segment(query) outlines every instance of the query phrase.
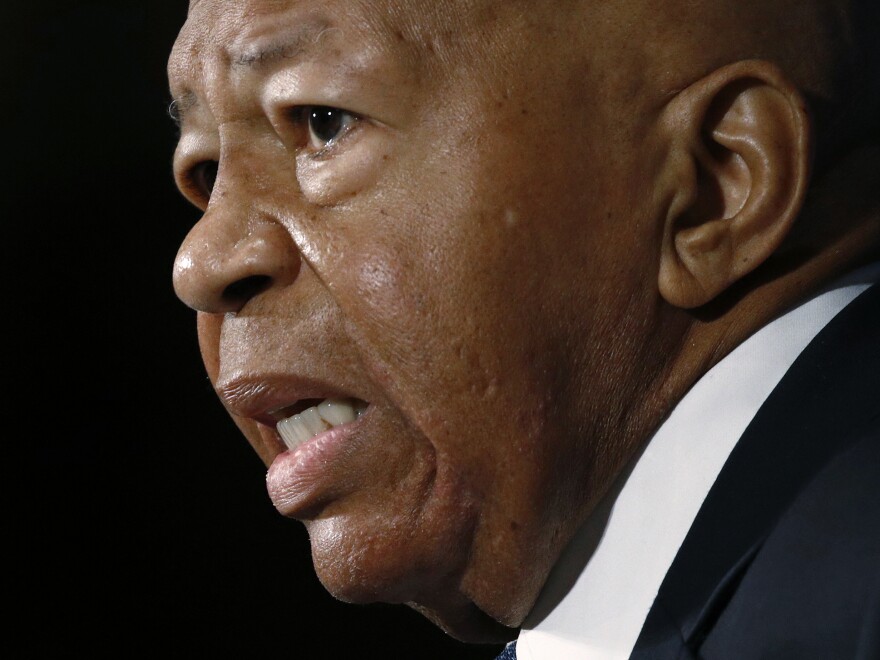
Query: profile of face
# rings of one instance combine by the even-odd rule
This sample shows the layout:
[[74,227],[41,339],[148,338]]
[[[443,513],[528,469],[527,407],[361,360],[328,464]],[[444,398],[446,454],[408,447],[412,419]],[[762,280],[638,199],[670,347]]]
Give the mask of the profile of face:
[[329,591],[345,601],[410,603],[461,639],[505,639],[526,614],[562,547],[632,452],[616,432],[629,423],[631,403],[650,385],[661,342],[656,243],[658,199],[650,183],[661,165],[650,158],[649,110],[656,97],[641,91],[638,61],[627,62],[603,35],[614,31],[599,7],[591,37],[556,2],[426,1],[194,0],[168,66],[182,128],[174,172],[182,193],[204,213],[181,247],[174,269],[174,287],[182,300],[198,311],[199,340],[211,381],[237,424],[269,468],[268,489],[278,510],[308,527],[316,572]]

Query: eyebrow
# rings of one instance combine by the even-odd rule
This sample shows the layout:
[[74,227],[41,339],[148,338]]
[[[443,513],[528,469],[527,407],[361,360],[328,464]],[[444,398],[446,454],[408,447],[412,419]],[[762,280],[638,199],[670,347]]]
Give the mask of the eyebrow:
[[249,47],[240,48],[232,47],[229,52],[229,58],[233,67],[241,67],[253,69],[261,68],[280,60],[291,59],[298,59],[319,48],[323,35],[339,29],[331,26],[329,22],[321,21],[300,24],[292,30],[287,31],[275,40]]
[[[297,60],[320,48],[324,35],[340,29],[325,21],[303,23],[284,33],[277,39],[242,47],[234,45],[228,49],[226,54],[227,60],[233,68],[243,68],[253,70],[261,69],[282,60]],[[168,109],[168,114],[179,128],[182,124],[188,112],[199,105],[199,100],[195,92],[189,90],[173,99]]]

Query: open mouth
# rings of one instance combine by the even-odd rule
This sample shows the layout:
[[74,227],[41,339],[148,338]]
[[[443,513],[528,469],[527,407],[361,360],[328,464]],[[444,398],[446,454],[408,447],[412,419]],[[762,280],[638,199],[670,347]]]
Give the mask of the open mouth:
[[332,428],[353,422],[366,411],[368,404],[358,399],[349,398],[343,399],[329,398],[324,400],[316,399],[304,399],[293,405],[273,411],[270,415],[278,420],[276,430],[287,447],[292,450],[313,437]]

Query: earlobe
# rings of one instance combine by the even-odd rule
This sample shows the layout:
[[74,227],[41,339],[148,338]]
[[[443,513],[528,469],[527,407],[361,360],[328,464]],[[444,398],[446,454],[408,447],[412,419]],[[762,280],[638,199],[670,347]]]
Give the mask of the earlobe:
[[751,59],[720,68],[678,94],[666,107],[662,118],[670,146],[666,184],[672,188],[665,217],[658,281],[660,293],[669,303],[686,309],[704,305],[768,259],[785,239],[802,206],[809,178],[810,146],[810,123],[802,96],[773,63]]

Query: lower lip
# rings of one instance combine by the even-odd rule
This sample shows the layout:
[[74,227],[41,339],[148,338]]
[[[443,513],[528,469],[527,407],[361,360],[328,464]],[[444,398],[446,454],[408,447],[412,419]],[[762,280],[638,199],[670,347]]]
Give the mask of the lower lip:
[[337,472],[334,468],[352,448],[354,436],[363,419],[364,415],[354,421],[317,434],[294,449],[280,454],[272,462],[267,475],[267,490],[276,509],[285,516],[306,519],[311,517],[332,499],[338,496],[339,480],[333,477]]

